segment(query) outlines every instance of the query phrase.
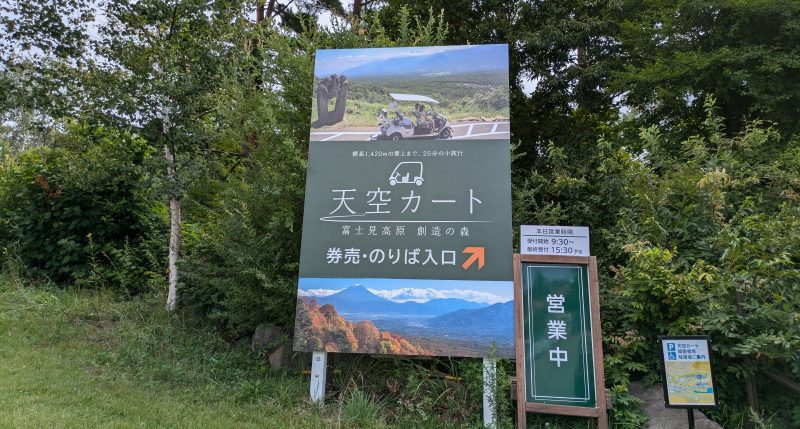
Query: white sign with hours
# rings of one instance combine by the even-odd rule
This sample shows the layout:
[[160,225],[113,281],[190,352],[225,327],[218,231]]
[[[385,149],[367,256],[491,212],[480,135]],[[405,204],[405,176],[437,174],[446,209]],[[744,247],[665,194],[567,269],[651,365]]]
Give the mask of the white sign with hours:
[[520,237],[520,254],[537,255],[580,256],[590,256],[589,233],[589,228],[584,226],[562,226],[540,225],[522,225]]

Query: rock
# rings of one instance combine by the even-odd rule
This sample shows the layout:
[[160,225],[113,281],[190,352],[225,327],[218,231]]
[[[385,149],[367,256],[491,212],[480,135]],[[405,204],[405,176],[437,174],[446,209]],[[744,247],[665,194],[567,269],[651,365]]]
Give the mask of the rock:
[[281,343],[285,336],[284,329],[278,326],[267,324],[259,324],[256,328],[251,341],[251,351],[254,353],[259,353],[263,348],[274,349],[282,345]]
[[287,333],[285,329],[281,327],[269,324],[260,324],[256,329],[251,340],[251,348],[254,358],[261,358],[266,356],[271,368],[291,368],[300,369],[305,368],[307,362],[310,356],[308,353],[297,353],[292,351],[293,336]]
[[[666,408],[664,404],[663,386],[660,384],[656,384],[650,387],[645,387],[641,382],[633,382],[630,387],[630,393],[642,401],[641,408],[648,418],[648,425],[643,429],[684,429],[688,427],[687,409],[678,409]],[[723,429],[720,425],[710,420],[700,410],[694,410],[695,424],[696,429]]]
[[282,345],[270,353],[268,358],[271,368],[276,369],[281,368],[286,366],[287,360],[286,345]]

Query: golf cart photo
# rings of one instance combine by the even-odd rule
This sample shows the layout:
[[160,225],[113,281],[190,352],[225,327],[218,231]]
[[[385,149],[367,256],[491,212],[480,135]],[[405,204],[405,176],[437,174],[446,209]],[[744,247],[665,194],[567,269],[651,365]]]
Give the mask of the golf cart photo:
[[[389,104],[388,109],[384,108],[379,110],[377,116],[379,120],[379,133],[371,136],[371,140],[387,140],[398,141],[404,139],[423,139],[428,138],[447,139],[452,137],[452,130],[445,116],[435,111],[433,106],[440,104],[435,99],[425,96],[410,94],[393,94],[389,94],[394,101]],[[416,122],[401,113],[399,103],[415,103],[412,112]],[[390,110],[393,115],[390,119]],[[427,110],[425,105],[427,102]]]

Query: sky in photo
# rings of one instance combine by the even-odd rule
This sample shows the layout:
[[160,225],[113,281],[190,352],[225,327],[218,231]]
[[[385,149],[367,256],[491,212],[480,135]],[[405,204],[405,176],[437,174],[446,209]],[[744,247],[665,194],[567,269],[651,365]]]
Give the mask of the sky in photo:
[[322,77],[334,74],[362,71],[364,73],[389,73],[402,71],[407,67],[413,67],[425,65],[436,68],[437,74],[445,73],[443,68],[451,67],[454,71],[458,71],[483,69],[492,64],[496,65],[488,68],[507,67],[508,59],[508,49],[506,45],[458,45],[452,46],[376,48],[317,50],[315,60],[315,76]]

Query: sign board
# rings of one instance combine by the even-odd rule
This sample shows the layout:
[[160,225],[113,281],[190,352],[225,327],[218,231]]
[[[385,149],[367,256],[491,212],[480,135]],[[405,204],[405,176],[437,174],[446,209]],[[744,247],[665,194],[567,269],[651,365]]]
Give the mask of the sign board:
[[660,336],[659,341],[661,345],[663,362],[662,371],[664,390],[665,406],[672,408],[715,408],[717,404],[711,367],[709,341],[709,336]]
[[526,263],[522,265],[523,309],[527,316],[524,321],[523,331],[526,335],[525,348],[525,359],[526,397],[528,402],[536,402],[591,407],[595,407],[594,382],[595,374],[593,362],[588,276],[586,266]]
[[520,254],[545,255],[578,256],[590,256],[590,251],[589,228],[584,226],[564,226],[542,225],[522,225],[520,237]]
[[294,350],[411,355],[486,356],[495,342],[500,357],[514,356],[512,247],[507,45],[462,46],[331,50],[317,50],[302,241]]
[[524,398],[525,404],[518,407],[519,427],[524,427],[526,411],[592,417],[598,417],[602,428],[606,420],[596,261],[594,257],[582,257],[515,255],[515,283],[517,342],[517,370],[518,398]]

